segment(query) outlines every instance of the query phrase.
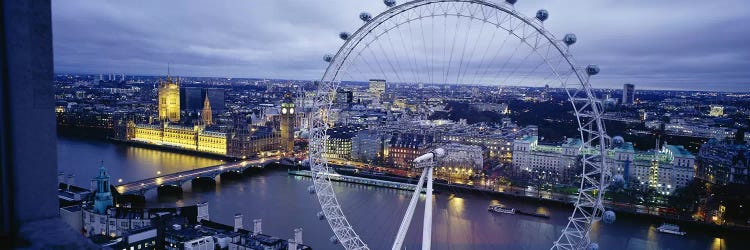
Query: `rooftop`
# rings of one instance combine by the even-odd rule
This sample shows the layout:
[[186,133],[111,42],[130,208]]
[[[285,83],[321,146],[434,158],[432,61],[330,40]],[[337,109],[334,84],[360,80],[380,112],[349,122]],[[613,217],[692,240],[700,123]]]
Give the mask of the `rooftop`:
[[672,145],[666,145],[666,148],[672,153],[674,157],[694,157],[692,153],[687,150],[682,146]]
[[632,142],[624,142],[624,143],[615,149],[618,151],[628,151],[632,152],[635,151],[634,147]]
[[525,136],[525,137],[520,140],[527,143],[533,143],[538,141],[538,136]]
[[563,145],[563,146],[568,147],[578,147],[582,145],[582,141],[580,139],[576,138],[568,138],[564,144]]

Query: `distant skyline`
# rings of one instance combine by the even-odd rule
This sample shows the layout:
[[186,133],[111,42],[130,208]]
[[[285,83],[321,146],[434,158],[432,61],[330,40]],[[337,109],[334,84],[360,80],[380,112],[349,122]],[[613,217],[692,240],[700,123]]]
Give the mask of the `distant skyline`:
[[[320,78],[327,64],[321,60],[324,54],[333,54],[343,42],[336,35],[342,31],[354,32],[362,23],[356,16],[363,10],[376,15],[386,9],[381,0],[330,0],[320,1],[286,0],[256,2],[252,1],[114,1],[73,0],[52,2],[54,58],[56,73],[124,73],[130,75],[166,75],[167,64],[171,62],[173,75],[190,76],[311,80]],[[531,17],[539,8],[547,9],[551,16],[544,26],[559,38],[572,31],[580,38],[572,51],[579,65],[598,64],[603,71],[592,82],[595,88],[622,88],[623,83],[633,83],[639,89],[750,91],[750,30],[742,25],[750,22],[750,6],[741,0],[711,1],[633,1],[595,0],[567,1],[521,0],[515,5],[518,11]]]

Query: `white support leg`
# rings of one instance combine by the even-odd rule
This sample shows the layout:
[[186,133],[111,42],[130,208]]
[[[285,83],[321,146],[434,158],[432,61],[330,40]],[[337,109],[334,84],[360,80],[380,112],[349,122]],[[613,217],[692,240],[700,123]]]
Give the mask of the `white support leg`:
[[400,227],[393,245],[391,250],[400,250],[402,246],[405,236],[410,226],[411,221],[422,189],[426,178],[428,168],[424,168],[421,174],[414,192],[409,204],[407,211],[401,223]]
[[422,246],[422,250],[429,250],[431,247],[431,241],[432,219],[432,212],[433,174],[433,167],[428,167],[427,178],[427,184],[425,205],[424,220],[423,225]]

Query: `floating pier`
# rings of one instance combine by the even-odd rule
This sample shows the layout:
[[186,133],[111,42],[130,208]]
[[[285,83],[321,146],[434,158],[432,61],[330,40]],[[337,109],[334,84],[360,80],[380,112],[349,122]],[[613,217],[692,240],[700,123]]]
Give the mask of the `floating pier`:
[[[410,191],[414,191],[416,188],[416,184],[401,183],[397,182],[374,179],[364,178],[338,174],[332,173],[328,173],[327,176],[332,181],[353,183],[373,186],[390,188]],[[308,170],[292,170],[288,171],[288,175],[311,177],[312,172]]]

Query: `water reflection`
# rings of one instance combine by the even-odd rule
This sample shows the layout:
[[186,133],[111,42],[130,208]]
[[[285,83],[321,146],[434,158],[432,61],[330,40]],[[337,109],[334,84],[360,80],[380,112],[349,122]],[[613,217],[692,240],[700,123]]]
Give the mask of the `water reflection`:
[[58,148],[58,170],[70,174],[76,174],[74,181],[78,186],[89,187],[91,178],[95,176],[102,160],[112,179],[120,183],[125,183],[146,178],[152,178],[159,172],[163,175],[203,167],[222,164],[222,160],[215,159],[192,155],[173,152],[163,152],[155,149],[136,147],[123,144],[114,144],[107,141],[84,139],[80,139],[60,137],[57,144]]
[[722,250],[726,249],[724,246],[724,239],[720,238],[714,238],[711,248],[711,250]]

